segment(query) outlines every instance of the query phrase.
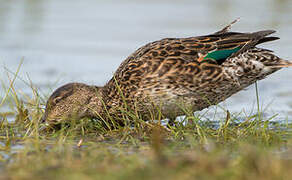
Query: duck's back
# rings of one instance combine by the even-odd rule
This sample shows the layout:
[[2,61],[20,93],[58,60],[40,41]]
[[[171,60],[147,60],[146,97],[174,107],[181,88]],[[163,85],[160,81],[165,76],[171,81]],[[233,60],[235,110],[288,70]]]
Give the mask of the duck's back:
[[271,30],[248,33],[228,32],[226,28],[216,33],[210,35],[186,38],[168,38],[150,43],[138,49],[123,62],[115,73],[113,78],[107,83],[105,93],[110,96],[107,101],[109,106],[121,106],[121,104],[127,102],[133,105],[135,101],[143,102],[140,109],[146,110],[150,104],[159,106],[165,116],[172,113],[176,115],[182,114],[180,106],[190,107],[192,111],[199,110],[209,106],[209,105],[216,104],[258,80],[263,78],[279,69],[283,66],[288,65],[286,61],[282,60],[273,54],[268,50],[256,48],[257,44],[278,39],[277,37],[266,37],[275,32]]

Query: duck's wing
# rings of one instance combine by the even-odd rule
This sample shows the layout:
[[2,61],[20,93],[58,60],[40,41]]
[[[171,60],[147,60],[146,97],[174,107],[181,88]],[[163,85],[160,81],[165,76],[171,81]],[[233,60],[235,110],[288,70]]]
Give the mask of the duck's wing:
[[262,43],[279,39],[278,37],[269,37],[267,36],[275,32],[274,30],[269,30],[261,31],[250,33],[228,32],[225,29],[210,35],[203,36],[186,38],[180,40],[185,48],[185,49],[189,49],[197,52],[197,58],[193,59],[202,62],[207,59],[211,59],[214,60],[220,64],[227,58],[234,57],[247,50],[254,47],[259,44]]
[[236,56],[241,53],[257,45],[258,44],[279,39],[278,37],[266,37],[276,31],[270,30],[260,31],[252,33],[229,32],[231,25],[239,20],[235,20],[227,26],[221,30],[212,34],[201,36],[185,38],[167,38],[149,43],[141,47],[134,52],[126,59],[120,65],[115,73],[115,76],[119,76],[128,69],[132,62],[136,65],[132,65],[134,66],[143,64],[147,61],[155,60],[162,61],[169,57],[177,57],[189,62],[195,61],[202,62],[212,60],[217,63],[220,64],[229,57]]
[[226,32],[228,30],[222,30],[218,32],[213,34],[203,36],[184,38],[167,38],[147,44],[137,50],[133,53],[125,60],[121,64],[115,73],[115,76],[121,76],[130,69],[135,69],[141,66],[145,67],[144,72],[147,73],[147,71],[152,69],[153,64],[162,63],[165,59],[170,58],[178,58],[188,62],[196,61],[201,63],[202,62],[210,62],[210,60],[218,64],[222,64],[226,59],[230,57],[235,56],[249,49],[254,47],[258,44],[279,39],[278,37],[266,37],[276,31],[270,30],[260,31],[252,33]]
[[233,25],[239,21],[240,19],[241,18],[237,18],[237,19],[233,21],[229,24],[219,31],[218,31],[215,33],[213,34],[223,34],[230,31],[230,30],[232,26]]
[[[227,59],[233,56],[236,56],[254,47],[258,44],[278,39],[280,38],[268,36],[276,31],[268,30],[251,33],[229,32],[230,25],[217,32],[209,35],[185,38],[167,38],[147,44],[134,52],[121,64],[115,73],[114,76],[108,83],[115,84],[115,81],[128,88],[132,85],[139,86],[141,80],[154,75],[161,77],[165,74],[171,73],[174,67],[178,63],[186,64],[190,63],[194,63],[193,67],[196,67],[205,62],[219,66]],[[191,67],[192,66],[188,66],[184,68]]]

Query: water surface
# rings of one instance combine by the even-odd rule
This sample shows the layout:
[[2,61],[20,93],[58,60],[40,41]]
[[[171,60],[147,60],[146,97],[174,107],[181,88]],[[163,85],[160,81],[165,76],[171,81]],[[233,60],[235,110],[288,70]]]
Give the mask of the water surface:
[[[184,37],[201,35],[215,32],[239,16],[242,20],[232,28],[236,31],[254,31],[266,29],[277,29],[277,36],[282,38],[276,42],[268,43],[263,46],[272,49],[280,56],[287,59],[292,59],[292,1],[286,0],[233,1],[229,0],[214,1],[210,0],[199,1],[183,0],[177,1],[173,0],[145,1],[121,0],[117,1],[91,0],[76,1],[72,0],[24,0],[20,1],[14,0],[0,0],[0,79],[8,84],[7,69],[15,72],[22,58],[23,62],[19,76],[26,80],[30,79],[43,94],[48,95],[55,88],[65,83],[76,81],[90,84],[103,85],[110,79],[113,73],[125,58],[139,47],[149,42],[168,37]],[[292,69],[284,69],[259,82],[260,102],[268,116],[278,113],[277,120],[292,119]],[[251,87],[233,96],[221,105],[233,112],[243,111],[250,114],[256,108],[255,88]],[[18,78],[15,83],[18,91],[31,94],[30,88]],[[4,91],[1,87],[0,92],[1,100],[4,95]]]

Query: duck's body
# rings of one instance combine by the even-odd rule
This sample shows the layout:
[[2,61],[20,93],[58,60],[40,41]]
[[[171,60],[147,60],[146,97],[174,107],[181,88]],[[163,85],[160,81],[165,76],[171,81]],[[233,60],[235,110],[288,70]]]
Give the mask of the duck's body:
[[[291,66],[290,62],[281,59],[273,54],[272,51],[254,47],[258,44],[278,39],[277,37],[266,37],[275,32],[270,30],[251,33],[246,33],[228,32],[229,26],[216,33],[204,36],[185,38],[169,38],[147,44],[136,51],[131,55],[122,63],[114,74],[113,78],[103,87],[96,88],[98,98],[90,98],[89,105],[92,100],[96,102],[90,104],[91,110],[82,110],[87,113],[79,113],[81,118],[84,116],[97,117],[104,114],[110,114],[120,116],[125,109],[132,109],[144,118],[149,119],[155,118],[155,110],[160,109],[163,118],[175,118],[176,116],[185,114],[185,108],[192,112],[203,109],[211,105],[219,103],[237,92],[283,67]],[[49,117],[50,111],[46,111],[47,123],[56,118],[56,116]],[[66,103],[67,96],[58,103]],[[48,101],[47,107],[53,105],[49,105],[52,97]],[[81,103],[83,108],[87,104]],[[62,91],[62,86],[61,88],[56,91]]]

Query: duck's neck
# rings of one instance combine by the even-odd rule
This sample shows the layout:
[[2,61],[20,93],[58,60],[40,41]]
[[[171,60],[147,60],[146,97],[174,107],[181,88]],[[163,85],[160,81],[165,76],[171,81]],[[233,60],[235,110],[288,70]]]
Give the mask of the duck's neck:
[[105,103],[106,95],[104,93],[104,87],[100,86],[92,86],[95,88],[95,92],[93,96],[92,94],[87,105],[88,106],[87,110],[89,114],[89,116],[93,117],[97,117],[98,119],[98,116],[104,114]]

